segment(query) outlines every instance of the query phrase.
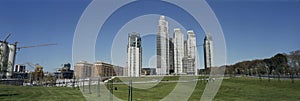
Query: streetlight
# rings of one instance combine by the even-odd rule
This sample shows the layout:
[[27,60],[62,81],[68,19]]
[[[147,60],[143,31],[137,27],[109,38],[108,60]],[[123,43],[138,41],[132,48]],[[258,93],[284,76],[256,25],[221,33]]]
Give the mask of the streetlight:
[[88,88],[88,90],[89,88],[88,93],[91,94],[91,77],[89,77],[88,80],[88,86],[89,84]]
[[128,101],[132,101],[132,80],[130,78],[128,89],[129,89],[128,96]]
[[101,87],[100,84],[101,80],[101,76],[99,76],[98,80],[97,84],[98,82],[98,87],[97,85],[98,89],[98,93],[99,91],[98,96],[99,98],[100,96],[100,94],[101,90],[100,92]]

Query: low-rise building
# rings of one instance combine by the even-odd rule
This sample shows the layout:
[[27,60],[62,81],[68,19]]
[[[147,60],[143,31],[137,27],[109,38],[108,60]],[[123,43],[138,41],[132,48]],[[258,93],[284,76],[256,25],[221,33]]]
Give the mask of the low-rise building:
[[75,78],[79,79],[91,77],[93,76],[93,72],[92,72],[94,68],[93,69],[94,65],[94,64],[86,62],[87,61],[81,61],[77,63],[74,65],[75,74]]
[[156,73],[156,68],[142,68],[142,75],[156,75],[156,74],[155,71]]
[[74,75],[74,71],[69,68],[71,68],[71,64],[69,63],[65,64],[63,64],[63,67],[58,69],[56,72],[54,72],[55,77],[58,79],[58,78],[61,79],[72,79]]
[[103,76],[101,77],[116,76],[123,76],[123,72],[124,68],[120,66],[113,65],[109,63],[103,62],[96,62],[94,65],[94,77]]
[[94,65],[94,75],[92,76],[96,77],[103,76],[101,77],[115,76],[116,74],[113,67],[115,67],[113,65],[108,63],[102,62],[96,62]]

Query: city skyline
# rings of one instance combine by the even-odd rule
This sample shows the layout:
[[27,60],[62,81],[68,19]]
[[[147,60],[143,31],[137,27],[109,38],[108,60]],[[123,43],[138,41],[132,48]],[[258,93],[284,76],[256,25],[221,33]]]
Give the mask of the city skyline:
[[[241,1],[231,2],[210,0],[208,3],[214,11],[223,29],[227,47],[227,64],[233,64],[240,61],[265,58],[270,57],[278,53],[287,53],[291,51],[299,49],[299,35],[300,29],[296,27],[300,25],[299,3],[297,0],[283,1],[267,1],[263,2],[257,1]],[[48,43],[58,43],[57,46],[44,47],[28,49],[24,49],[17,52],[16,64],[22,64],[27,62],[38,63],[45,67],[46,71],[52,71],[59,67],[64,63],[72,63],[72,41],[74,30],[79,19],[84,10],[91,1],[73,0],[75,1],[41,1],[23,2],[3,0],[0,4],[0,12],[2,16],[0,18],[0,38],[3,39],[7,33],[12,33],[11,37],[7,40],[11,43],[18,41],[20,42],[19,46],[34,45]],[[106,53],[110,53],[110,48],[101,49],[100,46],[110,43],[111,38],[107,38],[108,40],[99,37],[98,40],[104,40],[99,42],[96,47],[96,60],[111,62],[110,55]],[[197,36],[197,44],[202,44],[205,33],[204,33],[195,28]],[[101,35],[107,35],[107,37],[112,37],[113,34],[105,34],[101,33]],[[198,48],[199,54],[203,53],[202,47],[200,50]],[[200,63],[200,67],[204,67],[202,62]],[[197,4],[191,4],[191,6],[197,6]],[[146,46],[153,45],[148,43]]]

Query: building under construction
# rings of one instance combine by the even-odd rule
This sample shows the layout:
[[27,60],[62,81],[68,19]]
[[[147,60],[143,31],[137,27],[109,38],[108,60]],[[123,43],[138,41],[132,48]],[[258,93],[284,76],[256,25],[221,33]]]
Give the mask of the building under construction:
[[58,79],[72,79],[74,75],[74,71],[72,70],[71,69],[71,64],[69,63],[65,63],[67,64],[63,64],[63,67],[56,70],[58,71],[54,72],[55,78]]
[[[11,34],[8,34],[4,40],[0,40],[0,78],[3,79],[9,79],[15,77],[14,74],[14,67],[16,55],[16,51],[21,49],[24,48],[28,48],[39,47],[44,46],[55,45],[57,44],[42,44],[34,46],[29,46],[17,47],[17,43],[19,42],[16,42],[12,44],[8,43],[7,40]],[[16,73],[18,73],[17,71]]]
[[1,69],[0,67],[1,74],[0,72],[1,78],[2,79],[11,78],[13,74],[14,61],[15,61],[16,50],[17,42],[13,43],[15,44],[10,44],[6,41],[10,35],[9,35],[4,39],[6,40],[0,41],[0,65]]

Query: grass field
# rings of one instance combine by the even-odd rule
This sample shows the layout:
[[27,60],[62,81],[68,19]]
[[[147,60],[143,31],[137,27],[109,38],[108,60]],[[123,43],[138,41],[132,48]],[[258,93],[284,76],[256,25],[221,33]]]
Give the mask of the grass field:
[[83,96],[80,91],[81,90],[71,88],[59,87],[29,87],[18,86],[4,85],[0,85],[0,101],[42,101],[85,101],[84,97]]
[[[261,80],[256,78],[236,77],[237,78],[224,79],[220,88],[215,98],[214,97],[214,101],[300,101],[300,80],[296,80],[293,84],[290,80],[283,80],[279,81],[276,79],[270,81],[269,83],[267,79],[265,79]],[[150,99],[153,100],[157,100],[161,99],[169,93],[173,89],[176,84],[177,83],[159,83],[158,85],[153,88],[149,90],[138,89],[134,89],[133,95],[133,99],[136,100],[141,100],[141,101]],[[192,101],[199,101],[205,87],[206,83],[204,82],[199,81],[196,86],[196,88],[191,96],[190,96],[189,100]],[[125,85],[116,85],[117,87],[122,88],[122,90],[114,91],[114,94],[118,97],[127,100],[127,95],[126,95],[128,91]]]
[[[271,80],[269,83],[267,79],[260,80],[255,78],[235,77],[237,78],[224,79],[220,89],[215,98],[214,101],[300,101],[300,80],[295,80],[294,84],[289,80],[280,80],[282,81],[275,80]],[[60,101],[58,100],[80,101],[84,100],[84,98],[80,91],[81,90],[71,88],[41,87],[23,87],[2,85],[0,87],[0,101],[9,100],[27,100],[36,100],[40,101],[49,100]],[[147,100],[155,101],[161,99],[172,91],[176,84],[177,83],[171,82],[162,82],[150,89],[133,89],[133,100],[138,101],[149,101]],[[191,101],[199,101],[205,87],[206,83],[204,82],[198,82],[195,89],[193,93],[189,99]],[[118,90],[114,90],[114,95],[123,100],[127,100],[128,86],[124,84],[115,84],[114,87],[118,87]],[[169,77],[163,79],[164,81],[173,80],[177,80],[179,77]],[[84,94],[84,96],[92,96],[97,93],[93,93],[91,94]],[[101,99],[101,101],[107,101],[109,97],[106,99]],[[97,100],[96,98],[92,100]]]
[[216,96],[214,100],[217,101],[299,101],[300,99],[300,82],[296,81],[292,84],[290,80],[281,81],[275,80],[271,80],[269,83],[267,79],[261,80],[254,78],[231,78],[233,79],[224,80],[219,91]]

